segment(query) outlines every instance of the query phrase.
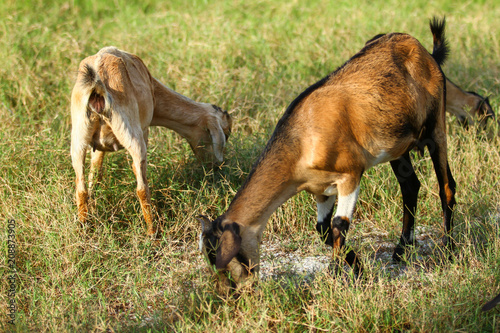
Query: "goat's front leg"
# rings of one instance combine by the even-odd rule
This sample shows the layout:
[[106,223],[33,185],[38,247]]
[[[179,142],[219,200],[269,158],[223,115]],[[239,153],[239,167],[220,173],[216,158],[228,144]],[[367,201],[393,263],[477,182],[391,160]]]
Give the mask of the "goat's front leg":
[[331,225],[331,221],[333,213],[333,207],[335,203],[336,197],[335,195],[330,196],[320,195],[316,195],[317,207],[317,222],[316,229],[319,233],[321,238],[325,243],[327,245],[333,246],[333,237]]
[[[341,252],[344,246],[346,237],[358,197],[359,193],[359,180],[352,179],[351,181],[347,181],[339,187],[338,185],[339,193],[337,210],[331,224],[332,233],[333,253],[332,258],[335,259]],[[361,272],[361,265],[357,256],[353,250],[347,250],[345,261],[353,268],[355,272]]]
[[102,178],[102,168],[105,152],[97,150],[92,150],[91,153],[91,163],[89,177],[89,195],[92,196],[92,192],[94,187],[95,187],[95,183],[100,182]]
[[133,161],[132,167],[137,181],[137,195],[139,199],[144,218],[147,225],[147,235],[153,235],[154,233],[151,202],[151,198],[147,178],[147,154],[146,143],[143,137],[140,137],[134,140],[129,152],[131,154]]

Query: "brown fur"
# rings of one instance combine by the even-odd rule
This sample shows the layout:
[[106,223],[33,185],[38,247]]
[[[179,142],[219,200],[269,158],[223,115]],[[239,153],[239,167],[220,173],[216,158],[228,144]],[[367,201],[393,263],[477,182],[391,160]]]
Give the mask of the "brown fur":
[[[225,213],[212,222],[211,228],[202,231],[206,247],[208,238],[222,249],[218,253],[238,253],[209,259],[217,262],[221,272],[229,272],[236,283],[245,280],[250,273],[259,273],[259,243],[268,218],[281,204],[300,191],[308,191],[318,197],[318,219],[322,224],[318,231],[325,233],[325,243],[334,246],[334,253],[339,253],[343,246],[359,188],[360,179],[364,171],[377,164],[390,161],[401,184],[405,203],[414,186],[408,190],[405,186],[406,179],[413,184],[414,172],[407,174],[398,169],[394,161],[405,162],[410,150],[418,146],[429,147],[439,181],[447,238],[451,228],[451,215],[454,204],[455,185],[447,163],[445,124],[445,79],[439,65],[416,39],[406,34],[394,33],[382,36],[368,44],[339,69],[307,89],[290,105],[278,124],[264,151]],[[237,223],[242,244],[236,247],[233,242],[226,242],[218,235],[226,226]],[[440,27],[434,20],[431,29],[441,44],[437,58],[443,61],[447,51],[444,41],[444,21]],[[330,202],[329,197],[339,194],[338,210],[332,221],[333,200],[328,212],[319,206]],[[405,210],[404,217],[409,221],[404,230],[405,236],[412,228],[414,209]],[[347,263],[357,266],[360,262],[353,251],[346,254]],[[249,262],[257,266],[250,272],[241,269]]]
[[476,121],[484,128],[489,120],[495,120],[495,114],[491,106],[487,97],[485,98],[473,92],[466,92],[448,79],[446,81],[447,96],[446,97],[447,111],[452,114],[455,115],[459,122],[465,126],[475,123]]
[[231,131],[232,121],[228,113],[213,105],[196,102],[168,88],[153,77],[141,59],[135,55],[110,47],[102,49],[95,55],[86,58],[80,63],[78,75],[71,98],[72,132],[71,154],[76,176],[76,197],[79,220],[85,221],[87,214],[87,191],[84,178],[84,165],[87,148],[92,146],[91,172],[89,176],[91,186],[97,179],[93,176],[97,172],[101,174],[104,152],[113,152],[124,148],[131,154],[133,161],[133,168],[137,181],[137,193],[147,226],[148,234],[154,234],[152,222],[151,201],[146,174],[146,165],[148,133],[149,126],[162,126],[172,129],[187,139],[197,158],[204,161],[210,161],[212,155],[219,164],[223,159],[223,149]]
[[[446,79],[446,111],[455,116],[462,125],[466,126],[469,124],[474,124],[477,120],[483,129],[486,127],[486,123],[490,120],[495,120],[495,114],[489,102],[488,96],[485,98],[474,92],[466,92],[447,78]],[[367,45],[386,35],[384,34],[379,34],[366,42]]]

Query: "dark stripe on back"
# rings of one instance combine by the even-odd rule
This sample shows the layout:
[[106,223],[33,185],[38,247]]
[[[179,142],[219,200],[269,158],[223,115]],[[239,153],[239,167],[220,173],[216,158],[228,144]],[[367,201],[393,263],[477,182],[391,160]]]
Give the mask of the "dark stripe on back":
[[254,163],[250,172],[242,186],[234,198],[233,203],[242,191],[246,187],[260,163],[264,160],[266,156],[271,150],[274,144],[278,141],[282,140],[286,140],[286,131],[281,130],[285,127],[288,120],[297,106],[308,96],[315,90],[319,88],[325,84],[329,79],[331,75],[327,75],[327,76],[323,78],[309,87],[290,103],[285,112],[278,122],[272,135],[263,151],[260,155],[256,162]]
[[381,34],[374,36],[371,40],[367,41],[364,47],[347,61],[333,72],[329,74],[320,80],[309,87],[298,96],[287,108],[284,115],[278,123],[277,129],[284,118],[289,114],[292,113],[299,103],[314,91],[324,85],[329,79],[334,77],[338,72],[351,62],[357,58],[362,56],[369,50],[376,46],[382,37],[387,36],[394,35],[400,33],[392,33],[390,34]]
[[249,174],[242,186],[233,199],[233,203],[238,198],[240,194],[246,187],[258,167],[277,142],[282,141],[289,144],[286,146],[290,148],[290,143],[293,138],[288,138],[287,136],[288,132],[283,130],[286,126],[290,117],[299,104],[314,91],[327,84],[332,79],[345,67],[354,60],[365,55],[366,52],[378,45],[385,39],[381,38],[385,36],[390,39],[390,36],[399,34],[401,33],[392,33],[390,34],[379,34],[372,38],[362,49],[334,71],[312,85],[305,90],[289,104],[284,114],[278,122],[272,135],[265,148],[257,160],[253,165]]
[[375,36],[368,40],[365,44],[366,45],[386,35],[387,34],[379,34]]
[[285,112],[285,116],[293,111],[299,103],[309,95],[315,90],[322,86],[327,82],[331,75],[329,74],[303,91],[298,97],[293,100],[287,108]]

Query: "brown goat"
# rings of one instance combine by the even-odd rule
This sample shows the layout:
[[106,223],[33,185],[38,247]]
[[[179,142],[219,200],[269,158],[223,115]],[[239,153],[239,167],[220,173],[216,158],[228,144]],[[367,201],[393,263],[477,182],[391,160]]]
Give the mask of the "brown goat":
[[[444,23],[434,19],[430,26],[435,41],[432,57],[416,39],[407,34],[393,33],[381,36],[373,40],[341,67],[304,91],[290,104],[257,162],[225,213],[212,221],[201,216],[202,227],[200,246],[210,262],[221,272],[229,273],[236,283],[243,282],[250,274],[259,272],[259,245],[268,218],[280,205],[299,192],[304,190],[316,196],[318,212],[317,228],[326,244],[333,246],[333,258],[342,250],[358,196],[361,176],[368,169],[377,164],[390,161],[402,190],[404,207],[404,226],[399,248],[403,249],[411,240],[418,193],[420,184],[411,164],[409,152],[416,147],[429,149],[439,184],[445,231],[443,242],[451,245],[452,214],[455,203],[455,182],[448,166],[445,121],[445,78],[440,67],[448,52],[444,37]],[[357,255],[351,250],[346,253],[346,261],[357,269],[361,268]],[[337,210],[331,221],[336,195],[338,199]]]
[[206,161],[212,153],[218,163],[223,161],[223,150],[231,131],[232,120],[228,113],[213,105],[196,102],[166,87],[151,75],[147,68],[139,57],[112,47],[102,48],[96,55],[85,58],[80,64],[77,79],[72,93],[71,102],[72,131],[71,136],[71,157],[76,176],[76,198],[79,220],[86,221],[88,210],[88,195],[84,178],[84,166],[87,149],[91,146],[91,169],[89,177],[90,189],[95,179],[95,173],[101,174],[102,165],[105,152],[113,152],[124,148],[131,154],[133,161],[132,167],[137,180],[137,193],[141,206],[149,235],[154,233],[152,218],[150,193],[146,175],[148,130],[149,126],[162,126],[174,130],[187,140],[198,159]]
[[495,114],[489,102],[489,97],[485,98],[472,91],[466,92],[448,79],[446,79],[446,92],[447,94],[446,99],[447,111],[456,116],[460,124],[466,127],[470,124],[474,123],[476,118],[479,123],[483,130],[489,120],[495,120]]

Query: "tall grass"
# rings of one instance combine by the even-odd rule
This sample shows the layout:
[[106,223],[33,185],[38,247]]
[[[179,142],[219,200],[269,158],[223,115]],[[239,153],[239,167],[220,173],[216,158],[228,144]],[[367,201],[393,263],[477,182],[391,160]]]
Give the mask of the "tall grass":
[[[193,217],[201,213],[214,217],[224,212],[265,144],[284,109],[301,91],[343,63],[377,33],[394,31],[409,32],[430,49],[432,42],[427,21],[433,16],[447,15],[447,34],[452,53],[443,71],[465,89],[488,95],[495,110],[500,108],[499,25],[500,7],[495,0],[470,1],[463,4],[448,0],[403,2],[399,1],[201,1],[17,1],[7,0],[0,3],[0,163],[0,237],[6,245],[8,217],[16,220],[17,314],[15,327],[7,323],[7,279],[0,281],[0,324],[3,330],[22,331],[448,331],[499,331],[497,310],[481,314],[479,306],[500,290],[500,241],[499,138],[486,139],[477,128],[462,129],[449,117],[449,160],[458,185],[456,216],[458,248],[451,263],[440,264],[432,253],[392,272],[373,259],[378,242],[396,242],[400,234],[401,200],[398,185],[387,164],[366,172],[349,242],[359,249],[367,264],[365,281],[335,278],[322,271],[314,279],[300,282],[300,277],[261,281],[254,290],[243,292],[238,299],[219,295],[197,247],[198,224]],[[198,101],[214,103],[230,111],[235,123],[222,170],[212,170],[197,163],[186,142],[167,129],[152,129],[148,157],[148,172],[161,240],[154,244],[146,237],[129,156],[124,152],[109,154],[105,161],[104,178],[93,199],[90,223],[78,223],[74,201],[74,177],[69,155],[70,133],[69,98],[80,60],[110,44],[141,56],[154,76],[175,90]],[[315,233],[315,203],[309,194],[301,193],[281,207],[270,219],[263,239],[287,251],[312,255],[330,255]],[[417,223],[439,232],[441,216],[437,195],[437,183],[427,154],[414,160],[421,183]],[[5,245],[0,256],[0,277],[8,273]],[[370,237],[374,230],[383,232],[381,237]]]

